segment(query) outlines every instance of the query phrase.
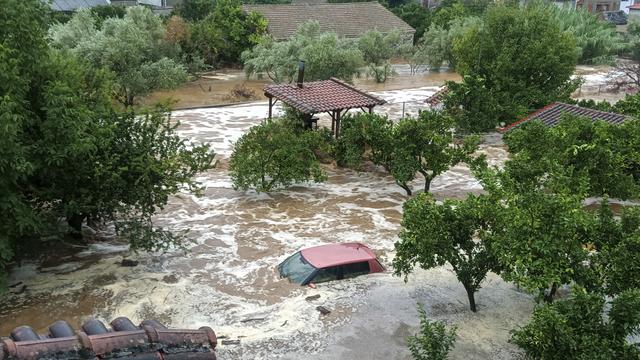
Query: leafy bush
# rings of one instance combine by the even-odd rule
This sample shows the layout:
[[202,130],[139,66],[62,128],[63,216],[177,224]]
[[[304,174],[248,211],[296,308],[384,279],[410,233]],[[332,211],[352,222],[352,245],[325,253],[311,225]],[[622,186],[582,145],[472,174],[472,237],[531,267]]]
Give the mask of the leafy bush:
[[319,182],[326,180],[326,176],[320,165],[315,153],[322,145],[322,137],[318,132],[306,131],[299,133],[277,120],[273,120],[253,127],[236,142],[230,161],[229,169],[231,178],[236,189],[246,190],[252,188],[259,192],[268,192],[278,187],[285,187],[298,182],[312,181]]
[[449,353],[454,346],[457,328],[453,327],[448,329],[445,324],[439,321],[429,321],[423,306],[419,304],[418,310],[420,321],[420,326],[417,334],[407,339],[408,346],[414,360],[446,360]]
[[629,289],[613,300],[612,305],[608,313],[608,322],[603,315],[605,300],[602,296],[587,294],[579,291],[570,299],[539,307],[534,311],[531,321],[522,328],[514,331],[511,341],[524,350],[529,359],[555,359],[560,357],[567,359],[614,359],[631,360],[640,358],[640,350],[635,345],[627,343],[627,336],[637,334],[637,330],[640,325],[640,289]]

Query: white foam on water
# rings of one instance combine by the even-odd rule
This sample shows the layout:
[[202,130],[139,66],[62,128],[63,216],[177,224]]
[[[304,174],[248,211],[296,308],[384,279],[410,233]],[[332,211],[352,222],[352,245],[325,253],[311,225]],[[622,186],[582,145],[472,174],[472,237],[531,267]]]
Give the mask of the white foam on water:
[[[303,335],[320,336],[328,326],[347,319],[321,317],[315,308],[319,305],[347,312],[357,307],[369,287],[390,281],[389,273],[318,285],[317,289],[295,286],[277,277],[276,266],[294,252],[309,246],[350,241],[363,242],[381,254],[383,262],[389,263],[400,226],[402,206],[407,196],[384,171],[359,173],[352,170],[327,167],[328,181],[320,184],[308,183],[266,194],[252,191],[235,191],[226,169],[213,169],[197,177],[205,189],[202,197],[185,194],[173,195],[165,209],[153,219],[160,226],[177,231],[188,230],[190,252],[171,251],[165,254],[127,254],[125,245],[93,244],[76,256],[87,261],[80,270],[57,274],[40,272],[36,263],[14,268],[12,279],[26,281],[30,293],[21,296],[34,298],[65,293],[109,295],[105,308],[95,309],[93,315],[106,320],[116,316],[128,316],[135,322],[152,315],[172,326],[187,327],[212,326],[218,334],[242,338],[243,343],[275,338],[290,339],[292,348],[304,347]],[[181,121],[180,134],[195,143],[210,142],[220,157],[229,157],[233,144],[246,131],[266,116],[267,104],[262,102],[245,105],[174,112],[174,117]],[[405,105],[405,112],[424,108],[423,99],[437,91],[437,86],[376,93],[391,102],[377,110],[398,119],[401,115],[403,102],[413,102],[411,106]],[[464,165],[458,165],[433,180],[432,191],[438,193],[478,191],[479,185]],[[490,161],[499,165],[507,156],[500,146],[488,146]],[[124,254],[137,260],[141,263],[133,268],[119,266]],[[417,192],[423,185],[423,179],[418,178],[411,184]],[[321,294],[321,301],[307,302],[305,296]],[[168,275],[173,275],[176,281],[167,281]],[[99,259],[91,258],[95,254],[105,255]],[[73,304],[60,304],[72,310]],[[261,319],[242,322],[251,318]]]

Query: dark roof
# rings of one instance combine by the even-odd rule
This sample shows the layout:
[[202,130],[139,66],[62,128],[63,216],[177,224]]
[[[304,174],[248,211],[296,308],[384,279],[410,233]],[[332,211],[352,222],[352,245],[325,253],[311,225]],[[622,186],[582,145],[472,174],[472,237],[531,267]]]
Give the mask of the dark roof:
[[321,31],[334,32],[340,36],[352,38],[360,36],[369,30],[377,30],[385,33],[397,29],[404,33],[415,33],[414,29],[383,6],[377,2],[359,2],[355,3],[339,3],[287,4],[273,4],[243,5],[243,9],[248,12],[254,11],[263,15],[268,21],[268,32],[277,40],[283,40],[288,38],[296,32],[299,26],[309,21],[319,21]]
[[563,114],[567,114],[590,118],[592,121],[600,120],[608,122],[612,124],[620,124],[627,120],[628,116],[596,110],[558,102],[554,102],[522,119],[499,130],[502,132],[506,132],[527,122],[533,120],[539,120],[548,126],[556,126],[561,120]]
[[435,93],[427,98],[425,101],[427,103],[432,107],[434,107],[442,103],[443,99],[443,96],[448,93],[449,89],[445,86],[439,90]]
[[110,5],[110,0],[52,0],[50,3],[51,10],[69,12],[82,8],[86,8],[104,5]]
[[386,101],[373,95],[369,94],[335,78],[329,80],[310,82],[305,82],[301,88],[294,84],[276,84],[264,86],[265,96],[276,98],[304,113],[308,114],[325,112],[329,111],[365,107],[372,107],[376,105],[381,105],[386,103]]

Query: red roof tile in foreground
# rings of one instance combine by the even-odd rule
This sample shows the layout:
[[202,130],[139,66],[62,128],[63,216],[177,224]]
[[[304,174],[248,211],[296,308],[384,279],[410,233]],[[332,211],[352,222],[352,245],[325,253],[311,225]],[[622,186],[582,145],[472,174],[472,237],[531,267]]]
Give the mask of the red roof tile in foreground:
[[360,243],[343,243],[339,244],[330,244],[317,246],[301,250],[302,256],[312,265],[317,268],[323,268],[343,264],[348,264],[376,259],[376,257],[372,250]]
[[265,96],[276,98],[304,113],[308,114],[312,114],[330,111],[364,107],[370,107],[385,104],[385,100],[360,90],[342,81],[335,78],[329,80],[310,82],[305,82],[301,88],[294,84],[277,84],[264,86]]
[[634,4],[630,6],[628,6],[629,9],[636,10],[640,10],[640,4]]
[[541,109],[534,112],[528,116],[514,123],[500,129],[500,131],[504,133],[529,121],[534,120],[539,120],[548,126],[556,126],[561,120],[563,114],[575,115],[576,116],[586,117],[594,121],[599,120],[605,121],[614,124],[620,124],[627,120],[629,116],[586,108],[559,102],[555,102]]

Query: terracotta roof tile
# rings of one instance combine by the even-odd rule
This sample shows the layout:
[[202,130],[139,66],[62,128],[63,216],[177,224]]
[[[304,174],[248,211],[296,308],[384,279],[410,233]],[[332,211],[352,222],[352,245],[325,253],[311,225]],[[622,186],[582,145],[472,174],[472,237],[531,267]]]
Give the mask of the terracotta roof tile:
[[439,90],[435,93],[427,98],[425,101],[428,104],[432,107],[433,107],[437,106],[441,104],[443,100],[443,96],[448,93],[449,89],[445,86]]
[[608,122],[612,124],[620,124],[627,120],[628,116],[596,110],[558,102],[555,102],[547,106],[512,124],[500,129],[501,132],[506,132],[527,122],[533,120],[539,120],[548,126],[556,126],[561,120],[563,114],[567,114],[590,118],[592,121],[600,120]]
[[335,78],[329,80],[310,82],[305,82],[301,89],[295,84],[277,84],[265,86],[264,90],[266,95],[276,98],[304,113],[320,113],[334,110],[367,107],[385,104],[385,100],[360,90]]
[[376,29],[384,33],[398,28],[401,32],[413,34],[415,30],[393,13],[377,2],[359,2],[355,3],[339,3],[285,4],[272,4],[242,5],[245,12],[254,11],[263,15],[268,21],[268,32],[277,40],[287,39],[295,33],[299,26],[309,21],[319,21],[321,31],[334,32],[340,36],[352,38],[360,36],[369,30]]

